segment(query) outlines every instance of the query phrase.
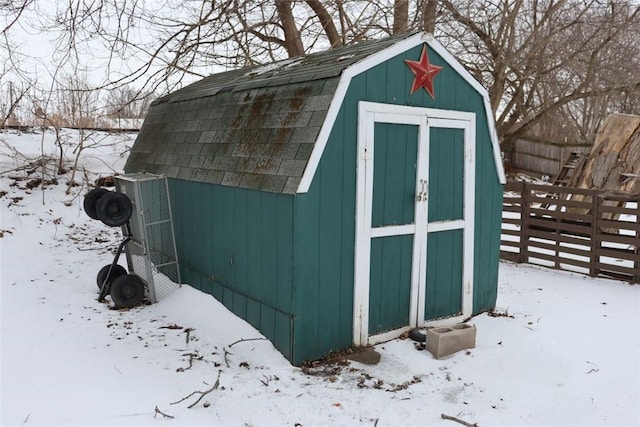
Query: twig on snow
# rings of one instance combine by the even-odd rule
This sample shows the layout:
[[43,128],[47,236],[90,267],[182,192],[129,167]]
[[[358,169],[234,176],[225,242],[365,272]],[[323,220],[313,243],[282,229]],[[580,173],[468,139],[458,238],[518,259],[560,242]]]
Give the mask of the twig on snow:
[[450,420],[458,423],[463,425],[467,427],[479,427],[477,423],[472,424],[453,416],[450,416],[445,414],[441,414],[441,418],[446,420]]
[[200,397],[194,402],[187,407],[190,409],[197,405],[203,397],[219,387],[219,380],[222,370],[218,370],[218,376],[214,385],[209,389],[205,391],[195,391],[191,393],[185,397],[175,402],[169,403],[173,405],[180,403],[197,394],[200,394]]
[[186,344],[188,345],[190,338],[190,333],[196,328],[187,328],[183,331],[186,333]]
[[186,353],[182,355],[185,356],[189,356],[189,366],[185,368],[179,368],[178,367],[177,372],[183,372],[192,368],[194,359],[195,360],[203,360],[203,356],[200,355],[196,353]]
[[229,353],[226,348],[223,348],[224,352],[224,357],[225,363],[228,369],[230,367],[227,357]]
[[242,338],[236,341],[229,345],[228,344],[228,348],[230,348],[236,344],[240,343],[241,342],[250,341],[265,340],[267,339],[263,337],[260,337],[256,338],[252,338],[246,339]]
[[242,338],[238,340],[237,340],[226,347],[223,348],[224,352],[224,357],[225,363],[228,368],[230,367],[228,360],[228,355],[231,354],[227,349],[241,342],[254,341],[263,340],[267,340],[267,338],[263,337],[258,337],[256,338],[250,338],[246,339]]
[[162,412],[156,405],[155,410],[154,419],[159,414],[163,416],[165,418],[172,419],[175,417]]

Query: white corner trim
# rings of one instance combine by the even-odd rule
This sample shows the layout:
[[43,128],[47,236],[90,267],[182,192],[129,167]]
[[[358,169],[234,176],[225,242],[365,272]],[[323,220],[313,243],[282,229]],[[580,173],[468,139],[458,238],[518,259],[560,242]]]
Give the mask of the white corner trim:
[[317,169],[330,135],[335,123],[338,114],[350,84],[352,76],[348,75],[345,71],[340,78],[337,88],[318,136],[298,187],[296,193],[307,193]]
[[467,70],[429,33],[419,33],[395,44],[368,57],[363,60],[352,65],[344,70],[333,98],[298,187],[296,193],[306,193],[309,189],[318,167],[339,111],[341,107],[353,77],[399,54],[420,44],[425,43],[437,53],[468,83],[483,97],[485,113],[494,155],[494,161],[499,181],[503,185],[506,181],[500,147],[487,91],[479,82],[475,80]]

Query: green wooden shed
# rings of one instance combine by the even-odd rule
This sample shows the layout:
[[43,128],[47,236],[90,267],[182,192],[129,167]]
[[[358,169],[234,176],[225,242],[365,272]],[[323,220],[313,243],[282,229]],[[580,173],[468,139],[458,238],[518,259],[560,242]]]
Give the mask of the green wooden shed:
[[414,327],[456,323],[496,305],[501,214],[504,174],[492,114],[485,89],[429,34],[396,36],[269,64],[215,74],[153,102],[125,166],[125,171],[161,174],[168,177],[182,281],[218,298],[226,307],[261,331],[294,365],[351,345],[367,345],[391,339]]

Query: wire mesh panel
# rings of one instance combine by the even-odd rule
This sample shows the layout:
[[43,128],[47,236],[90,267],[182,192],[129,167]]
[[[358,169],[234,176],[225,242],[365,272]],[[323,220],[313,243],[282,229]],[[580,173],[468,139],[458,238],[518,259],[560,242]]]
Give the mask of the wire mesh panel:
[[173,226],[167,182],[165,177],[147,174],[128,174],[116,177],[118,191],[126,194],[131,200],[133,207],[133,213],[129,221],[129,231],[131,235],[131,241],[127,244],[126,253],[130,270],[142,278],[147,285],[148,297],[154,303],[167,297],[180,286],[180,279]]

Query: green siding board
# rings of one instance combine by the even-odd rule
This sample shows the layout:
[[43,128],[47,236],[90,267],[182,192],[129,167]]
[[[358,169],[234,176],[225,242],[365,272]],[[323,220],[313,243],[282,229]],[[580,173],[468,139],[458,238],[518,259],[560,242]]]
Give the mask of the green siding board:
[[[256,253],[256,259],[250,256],[249,260],[251,263],[260,261],[261,267],[260,271],[254,270],[259,277],[253,277],[250,281],[250,285],[252,289],[251,294],[256,295],[264,296],[266,301],[275,306],[280,308],[278,301],[280,295],[279,284],[277,273],[277,253],[275,249],[277,246],[277,231],[276,204],[275,199],[260,197],[260,205],[256,207],[261,213],[258,232],[261,233],[260,245],[254,245],[253,249]],[[274,292],[269,292],[263,286],[264,283],[274,283],[276,286]]]
[[[409,94],[407,87],[411,87],[413,79],[413,74],[409,73],[402,73],[392,78],[386,80],[387,94],[388,94],[387,99],[393,99],[396,104],[404,105]],[[385,71],[387,76],[394,75],[395,67],[394,63],[385,63]]]
[[409,320],[409,311],[411,284],[411,272],[413,249],[413,235],[407,235],[372,239],[371,249],[369,323],[369,334],[375,334],[399,328],[408,324]]
[[293,328],[291,317],[290,315],[286,315],[276,311],[275,313],[274,326],[274,344],[276,348],[281,349],[285,349],[287,350],[282,352],[286,354],[291,354],[292,346],[292,342],[291,338],[292,334],[292,326]]
[[233,311],[233,305],[234,293],[230,289],[225,287],[224,289],[223,287],[223,297],[221,302],[225,305],[225,307],[231,311]]
[[[337,326],[339,318],[339,305],[335,304],[336,295],[340,295],[341,282],[340,278],[341,264],[344,259],[342,252],[342,240],[340,232],[344,216],[344,210],[341,193],[342,185],[342,178],[339,173],[332,173],[324,170],[320,177],[320,196],[319,213],[319,265],[318,307],[319,342],[331,344],[340,342],[340,332]],[[335,144],[324,151],[328,157],[335,159],[334,168],[340,172],[343,168],[343,144]]]
[[342,157],[342,176],[340,189],[342,200],[342,211],[341,232],[340,253],[342,258],[340,280],[340,288],[337,294],[340,299],[338,306],[338,322],[335,328],[340,332],[340,337],[336,345],[341,348],[348,345],[352,342],[353,334],[353,299],[354,267],[353,256],[355,236],[355,222],[347,219],[355,218],[356,176],[356,169],[352,166],[356,164],[357,154],[357,145],[352,141],[357,141],[357,128],[352,125],[354,118],[347,118],[346,109],[342,108],[335,126],[343,136],[340,145]]
[[272,308],[264,305],[263,304],[261,308],[260,329],[261,333],[270,340],[274,343],[279,350],[287,354],[286,349],[278,348],[275,339],[275,334],[276,330],[275,323],[275,317],[276,311]]
[[[221,284],[236,283],[235,271],[232,267],[232,257],[234,253],[234,246],[236,242],[236,237],[234,233],[234,222],[236,218],[234,206],[234,193],[221,188],[216,190],[220,195],[219,199],[220,203],[218,208],[223,212],[223,220],[212,237],[214,239],[213,243],[216,247],[217,254],[214,260],[214,269],[213,274],[217,277]],[[216,239],[217,235],[221,238]]]
[[476,118],[477,136],[478,141],[476,151],[476,216],[475,239],[474,292],[474,314],[494,308],[497,297],[497,289],[499,258],[499,248],[502,207],[503,187],[499,184],[496,169],[488,166],[493,164],[493,153],[490,141],[488,128],[485,126],[486,118],[481,99],[469,99],[470,103],[480,109]]
[[[477,255],[474,271],[475,282],[474,293],[474,312],[482,312],[495,307],[497,296],[497,289],[496,285],[498,278],[500,234],[502,207],[502,199],[503,195],[502,186],[485,185],[498,178],[488,170],[477,170],[478,174],[482,180],[483,186],[477,188],[477,198],[482,197],[484,202],[481,206],[476,205],[476,224],[482,224],[482,229],[478,229],[478,225],[476,227],[475,251]],[[491,160],[493,152],[484,151],[485,161]],[[477,160],[480,161],[480,155]]]
[[252,325],[255,329],[260,329],[261,315],[261,304],[258,302],[248,297],[247,302],[247,315],[246,319],[248,323]]
[[[293,271],[294,262],[293,227],[293,214],[292,205],[279,203],[275,207],[276,224],[277,225],[275,253],[277,253],[276,262],[277,306],[282,310],[289,313],[293,313],[294,284]],[[273,252],[273,248],[266,248]],[[265,228],[271,225],[265,224]],[[286,234],[281,231],[287,230]]]
[[202,291],[211,295],[214,295],[214,285],[212,281],[206,277],[200,276],[201,282],[201,289]]
[[[243,290],[248,294],[253,295],[259,300],[264,301],[272,306],[275,305],[277,288],[277,285],[272,293],[263,289],[262,282],[265,273],[271,268],[265,269],[262,256],[262,249],[268,242],[264,241],[263,226],[263,220],[265,212],[262,208],[262,196],[259,194],[254,197],[251,197],[246,200],[246,204],[239,208],[245,207],[248,216],[250,212],[256,212],[261,213],[259,217],[252,221],[247,221],[245,230],[246,248],[246,257],[243,261],[242,265],[238,264],[237,269],[242,268],[247,277],[243,280],[239,280],[239,284],[244,282],[245,285]],[[259,266],[259,268],[253,268],[253,266]]]
[[232,265],[235,287],[240,292],[247,293],[249,286],[249,248],[251,244],[249,237],[251,236],[248,229],[252,226],[248,216],[253,213],[248,210],[248,192],[233,192],[234,197],[233,206],[234,217],[233,230],[235,243],[233,248],[232,259]]
[[211,281],[212,285],[212,294],[218,301],[222,301],[223,297],[223,292],[224,288],[218,283]]
[[234,294],[232,312],[241,318],[247,320],[247,297],[238,294]]
[[368,101],[377,102],[385,102],[387,98],[386,95],[388,72],[386,63],[383,63],[367,71],[365,74],[367,88],[366,95]]
[[432,128],[429,149],[429,207],[428,218],[429,222],[436,221],[463,219],[464,181],[464,147],[463,130],[455,129]]
[[416,170],[417,154],[418,127],[414,126],[380,123],[376,123],[375,128],[374,158],[373,201],[372,226],[414,224]]
[[429,233],[427,240],[427,255],[425,303],[425,319],[430,320],[457,314],[462,312],[462,267],[463,235],[462,230],[453,230]]
[[[295,337],[294,348],[301,351],[296,360],[305,360],[315,357],[307,355],[321,355],[318,332],[318,312],[320,308],[318,302],[319,276],[319,242],[320,238],[319,219],[319,190],[316,189],[305,194],[296,196],[296,206],[294,210],[294,262],[295,268],[294,272],[295,296]],[[315,187],[318,187],[318,179],[315,179]]]

